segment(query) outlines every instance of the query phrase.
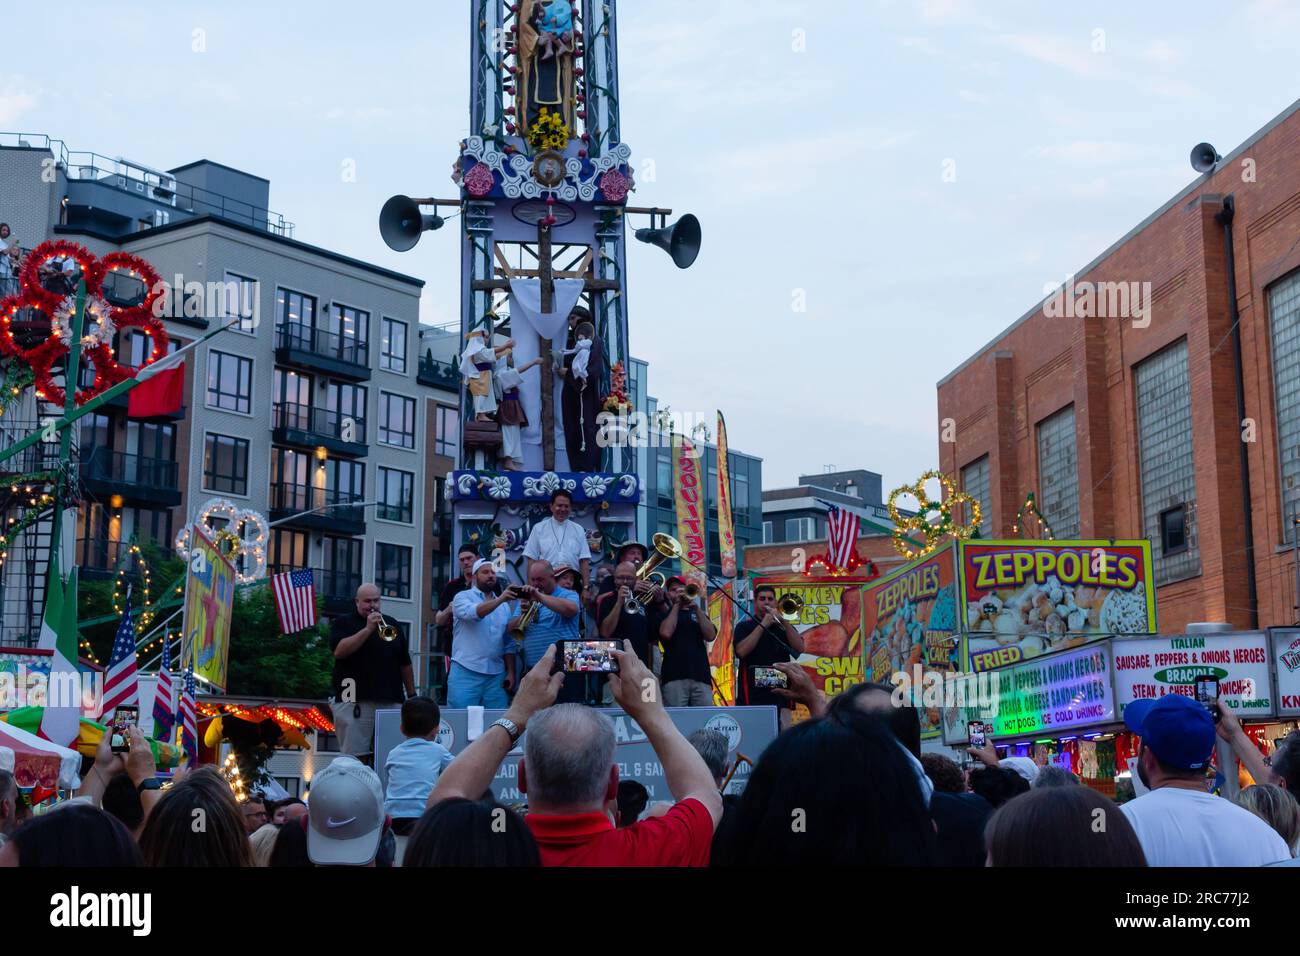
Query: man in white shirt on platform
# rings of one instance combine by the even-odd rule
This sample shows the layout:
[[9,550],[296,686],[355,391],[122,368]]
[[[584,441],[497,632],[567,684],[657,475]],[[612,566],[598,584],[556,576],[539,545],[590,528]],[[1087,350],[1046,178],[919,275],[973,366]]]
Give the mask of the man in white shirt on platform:
[[1124,709],[1125,722],[1141,739],[1137,769],[1140,779],[1150,792],[1120,806],[1134,828],[1150,866],[1181,866],[1250,867],[1268,865],[1291,857],[1283,839],[1260,818],[1229,801],[1207,791],[1206,770],[1216,742],[1215,721],[1205,705],[1177,693],[1158,699],[1134,701]]
[[551,517],[539,522],[531,531],[523,551],[524,557],[528,559],[528,568],[537,560],[547,560],[553,568],[563,566],[580,570],[581,586],[585,586],[589,578],[590,564],[590,551],[585,530],[575,521],[570,520],[572,497],[568,491],[561,489],[553,492],[550,505]]

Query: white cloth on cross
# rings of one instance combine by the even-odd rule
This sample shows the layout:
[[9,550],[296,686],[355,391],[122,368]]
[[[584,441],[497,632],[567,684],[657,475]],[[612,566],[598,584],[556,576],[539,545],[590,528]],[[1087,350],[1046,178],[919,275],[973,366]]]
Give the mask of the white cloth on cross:
[[[585,284],[583,279],[553,279],[554,292],[552,312],[541,312],[541,281],[535,278],[512,278],[510,282],[511,300],[510,316],[522,319],[537,334],[547,339],[552,339],[567,331],[567,319],[582,293]],[[516,340],[522,339],[523,327],[515,325],[514,329]]]

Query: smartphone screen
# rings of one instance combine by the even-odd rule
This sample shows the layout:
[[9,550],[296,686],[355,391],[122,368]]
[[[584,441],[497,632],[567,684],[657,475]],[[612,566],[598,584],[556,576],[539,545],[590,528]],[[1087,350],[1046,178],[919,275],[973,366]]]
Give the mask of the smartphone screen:
[[115,709],[110,728],[110,732],[113,736],[111,743],[111,751],[115,753],[122,753],[129,750],[127,728],[138,723],[139,706],[130,706],[120,706]]
[[752,668],[755,686],[759,688],[788,688],[788,676],[781,671],[772,667],[756,666]]
[[1220,716],[1217,704],[1219,696],[1219,683],[1218,678],[1206,675],[1200,675],[1195,678],[1195,690],[1196,700],[1206,706],[1217,722]]
[[611,651],[624,649],[622,640],[562,640],[558,659],[561,669],[567,673],[619,673],[618,662]]
[[985,725],[979,721],[970,721],[968,724],[968,733],[969,745],[977,749],[982,748],[986,745],[986,736]]

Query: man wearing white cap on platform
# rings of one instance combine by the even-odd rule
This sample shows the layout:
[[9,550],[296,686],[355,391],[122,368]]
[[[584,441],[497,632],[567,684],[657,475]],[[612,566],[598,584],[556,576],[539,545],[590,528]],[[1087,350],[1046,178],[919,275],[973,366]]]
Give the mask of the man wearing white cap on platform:
[[452,661],[448,676],[448,706],[455,708],[478,706],[503,709],[509,706],[508,689],[513,688],[515,680],[514,642],[506,633],[507,624],[511,617],[510,602],[519,596],[513,588],[507,588],[499,595],[492,594],[496,579],[495,567],[490,560],[481,558],[473,564],[471,571],[472,586],[456,595],[452,603],[453,628]]
[[308,797],[308,857],[317,866],[373,866],[382,839],[386,821],[383,805],[383,790],[378,774],[352,757],[340,755],[314,778]]

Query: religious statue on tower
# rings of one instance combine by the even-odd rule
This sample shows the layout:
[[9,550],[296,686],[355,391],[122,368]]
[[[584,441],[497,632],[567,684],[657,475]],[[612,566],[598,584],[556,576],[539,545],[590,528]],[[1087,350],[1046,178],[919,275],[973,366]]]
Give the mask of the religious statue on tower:
[[461,355],[460,371],[465,381],[467,392],[471,397],[476,420],[483,421],[490,420],[492,414],[497,411],[498,405],[493,380],[493,373],[498,357],[509,352],[514,345],[513,340],[499,346],[489,345],[490,316],[483,323],[489,327],[477,326],[466,334],[467,343]]
[[600,400],[598,394],[599,384],[606,372],[604,349],[596,334],[589,311],[582,307],[575,307],[570,314],[571,341],[564,353],[561,413],[570,470],[576,472],[595,472],[601,470],[602,450],[597,441]]
[[522,428],[529,424],[521,398],[521,389],[524,373],[544,362],[540,355],[516,368],[509,363],[510,359],[508,355],[502,358],[496,374],[496,379],[501,391],[497,416],[501,431],[502,442],[499,454],[499,465],[504,470],[521,470],[523,466]]
[[526,137],[545,108],[557,115],[571,131],[574,127],[574,60],[575,38],[570,0],[521,0],[519,7],[519,35],[518,114]]

